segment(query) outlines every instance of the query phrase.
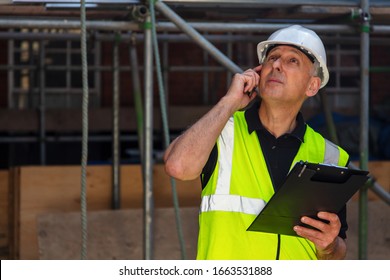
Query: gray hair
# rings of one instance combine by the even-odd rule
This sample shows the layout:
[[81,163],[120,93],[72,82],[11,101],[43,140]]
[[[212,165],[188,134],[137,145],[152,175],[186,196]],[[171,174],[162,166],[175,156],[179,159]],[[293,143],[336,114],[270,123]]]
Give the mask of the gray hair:
[[321,80],[322,81],[324,76],[323,75],[322,67],[321,67],[319,62],[316,59],[313,64],[312,73],[313,76],[315,77],[319,77]]

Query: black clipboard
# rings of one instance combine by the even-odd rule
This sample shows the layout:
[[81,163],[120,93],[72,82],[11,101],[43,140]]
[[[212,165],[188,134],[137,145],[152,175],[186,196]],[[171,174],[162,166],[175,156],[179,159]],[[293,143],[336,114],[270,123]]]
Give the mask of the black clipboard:
[[368,179],[368,171],[350,169],[331,165],[311,163],[301,161],[295,164],[281,187],[272,197],[252,223],[247,230],[298,236],[293,229],[294,225],[308,226],[300,222],[301,216],[307,216],[318,219],[317,214],[320,211],[324,211],[338,213],[353,195],[365,184]]

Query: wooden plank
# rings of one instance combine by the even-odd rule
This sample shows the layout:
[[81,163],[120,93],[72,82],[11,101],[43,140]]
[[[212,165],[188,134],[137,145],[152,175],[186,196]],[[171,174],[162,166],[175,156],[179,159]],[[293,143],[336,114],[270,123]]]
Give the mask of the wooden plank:
[[[368,203],[368,214],[369,216],[367,222],[368,223],[367,230],[368,237],[367,244],[367,256],[368,260],[390,260],[390,244],[389,240],[390,232],[390,207],[385,202],[378,200],[370,200]],[[347,251],[346,260],[357,260],[359,257],[359,249],[358,245],[359,237],[359,201],[350,201],[347,205],[347,214],[348,212],[347,221],[349,227],[347,233]]]
[[[51,213],[79,211],[80,207],[80,188],[81,168],[77,166],[48,166],[44,167],[24,167],[20,169],[20,231],[19,235],[20,247],[20,259],[38,259],[38,249],[36,219],[38,215],[45,213]],[[89,166],[87,170],[87,189],[88,211],[111,209],[111,166]],[[140,165],[123,165],[121,169],[121,202],[122,208],[141,208],[143,204],[142,177]],[[172,192],[169,177],[164,173],[162,165],[155,165],[153,172],[155,207],[173,207]],[[201,188],[199,180],[184,182],[177,182],[177,189],[180,205],[187,207],[199,205]]]
[[[88,213],[87,259],[95,260],[122,259],[134,260],[144,259],[143,234],[143,209],[126,209],[124,210],[110,210],[92,211]],[[81,223],[79,211],[71,213],[46,213],[38,216],[38,224],[39,258],[47,260],[76,260],[81,258]],[[153,254],[154,259],[162,260],[181,259],[180,245],[177,233],[174,212],[174,208],[156,208],[154,215]],[[180,209],[185,247],[188,259],[195,259],[197,242],[198,226],[198,208],[188,207]]]
[[20,167],[14,167],[9,170],[9,232],[9,254],[11,259],[19,259],[20,257],[19,251],[20,239]]
[[[4,251],[2,252],[8,251],[9,239],[9,219],[8,217],[9,213],[8,209],[9,205],[8,201],[9,193],[9,184],[8,177],[9,175],[8,170],[0,170],[0,251]],[[4,255],[0,253],[0,256]]]
[[[377,183],[386,191],[390,194],[390,161],[370,161],[368,164],[368,169],[370,173],[370,176],[374,178]],[[368,199],[371,200],[378,200],[379,198],[374,192],[369,190],[368,193]],[[352,200],[358,200],[359,198],[359,192],[358,192],[353,196]],[[354,166],[359,166],[359,162],[352,162],[356,165]]]

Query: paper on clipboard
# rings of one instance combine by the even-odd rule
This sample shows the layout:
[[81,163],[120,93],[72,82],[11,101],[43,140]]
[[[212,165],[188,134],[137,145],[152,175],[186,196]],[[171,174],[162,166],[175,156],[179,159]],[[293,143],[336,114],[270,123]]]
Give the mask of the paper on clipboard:
[[279,190],[274,194],[264,208],[247,229],[249,231],[256,231],[288,235],[297,236],[293,228],[296,225],[308,226],[300,222],[301,216],[307,216],[316,218],[318,211],[324,211],[338,213],[341,209],[348,201],[368,179],[368,171],[350,169],[342,167],[323,164],[310,163],[301,161],[296,164],[287,176],[286,180]]

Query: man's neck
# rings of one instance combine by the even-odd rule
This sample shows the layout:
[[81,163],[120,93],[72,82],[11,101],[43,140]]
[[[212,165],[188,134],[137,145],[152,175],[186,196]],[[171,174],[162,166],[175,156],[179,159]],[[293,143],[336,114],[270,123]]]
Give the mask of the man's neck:
[[279,106],[279,107],[272,106],[268,106],[262,102],[259,109],[259,117],[261,121],[263,126],[273,135],[277,138],[284,134],[292,132],[295,128],[297,124],[296,121],[296,117],[301,107],[296,108]]

